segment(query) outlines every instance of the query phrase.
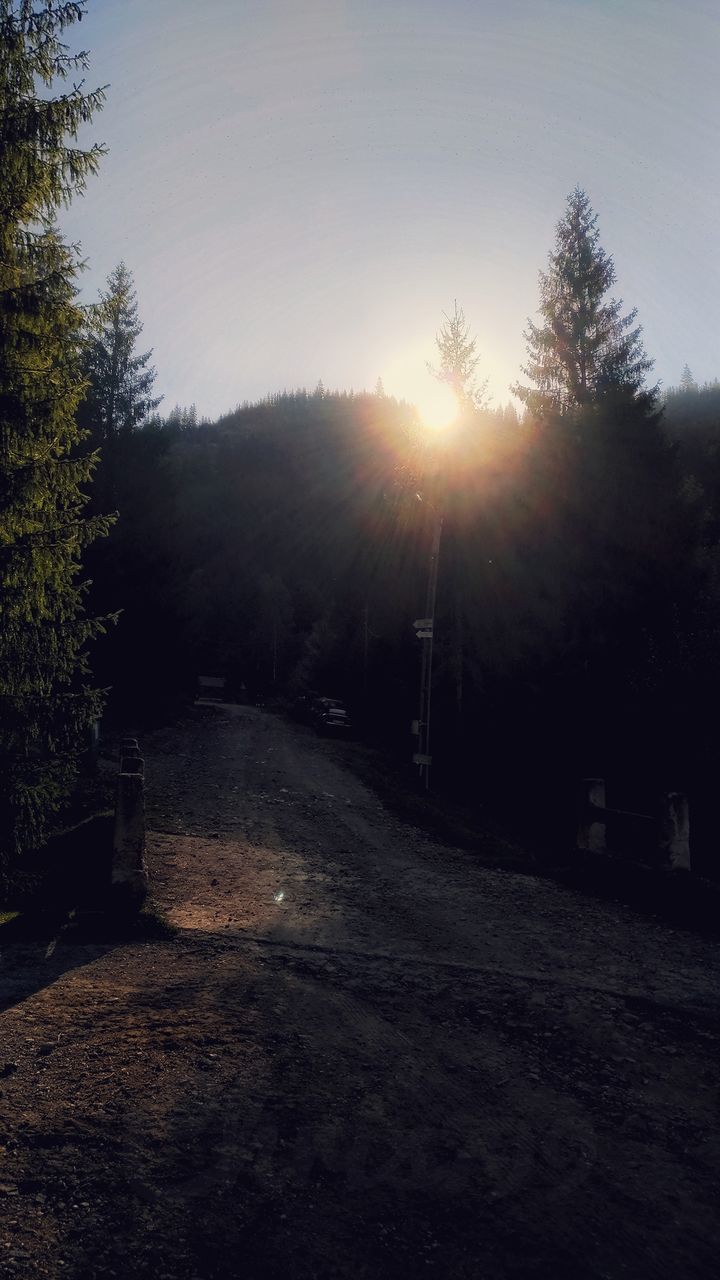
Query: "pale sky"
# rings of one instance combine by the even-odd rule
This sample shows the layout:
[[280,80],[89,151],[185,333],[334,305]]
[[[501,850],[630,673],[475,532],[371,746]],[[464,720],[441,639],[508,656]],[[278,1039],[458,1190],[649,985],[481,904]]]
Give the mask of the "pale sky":
[[537,273],[545,265],[567,194],[577,184],[585,188],[599,217],[602,246],[613,255],[625,308],[637,307],[647,350],[663,385],[677,383],[686,360],[700,382],[720,375],[720,3],[711,0],[323,0],[89,0],[88,17],[68,35],[91,52],[87,88],[109,82],[108,101],[83,139],[105,142],[110,150],[84,196],[61,216],[61,227],[89,259],[82,296],[90,302],[121,258],[134,274],[146,347],[153,347],[163,411],[196,402],[199,414],[214,417],[242,402],[295,386],[370,389],[382,375],[388,393],[421,396],[425,361],[434,355],[434,335],[456,298],[472,327],[495,404],[504,403],[524,357],[523,328],[538,306]]

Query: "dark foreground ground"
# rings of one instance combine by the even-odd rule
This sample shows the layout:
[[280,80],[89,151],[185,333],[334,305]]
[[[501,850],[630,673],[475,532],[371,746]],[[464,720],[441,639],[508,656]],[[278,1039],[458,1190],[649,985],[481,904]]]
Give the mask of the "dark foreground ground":
[[145,740],[154,895],[180,930],[174,942],[75,945],[54,938],[2,948],[0,974],[0,1276],[151,1277],[155,1280],[369,1280],[433,1275],[461,1280],[650,1280],[704,1280],[717,1274],[720,1179],[718,1112],[720,961],[718,944],[546,880],[491,866],[399,822],[347,768],[338,748],[255,708],[196,708],[183,724]]

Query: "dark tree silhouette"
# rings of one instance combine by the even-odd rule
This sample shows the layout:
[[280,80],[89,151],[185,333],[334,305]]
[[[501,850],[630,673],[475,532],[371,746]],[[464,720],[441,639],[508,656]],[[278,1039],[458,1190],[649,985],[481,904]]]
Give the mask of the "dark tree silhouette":
[[81,422],[86,424],[99,442],[105,442],[132,431],[142,424],[160,403],[162,397],[153,398],[151,393],[156,376],[155,369],[147,366],[153,352],[136,353],[136,344],[143,327],[138,317],[138,307],[132,274],[121,261],[108,278],[106,292],[101,293],[100,302],[91,310],[90,335],[84,359],[84,368],[89,384],[86,398],[81,410]]
[[5,860],[41,842],[50,819],[71,786],[80,732],[98,713],[100,694],[85,685],[85,644],[102,626],[82,614],[83,585],[78,579],[81,548],[109,527],[107,519],[83,517],[84,491],[93,471],[94,457],[81,455],[75,413],[84,389],[80,359],[84,319],[77,303],[75,282],[80,266],[76,248],[64,244],[53,223],[57,208],[85,186],[103,151],[98,145],[86,151],[67,144],[102,105],[103,90],[86,93],[78,86],[52,97],[53,83],[88,65],[85,53],[71,56],[61,38],[65,29],[80,19],[86,8],[78,3],[32,5],[0,0],[0,596],[3,605],[0,635],[0,854]]
[[529,320],[526,335],[529,360],[523,371],[534,386],[515,384],[513,391],[536,417],[569,413],[580,407],[618,398],[618,394],[643,399],[650,408],[656,389],[646,390],[643,382],[652,365],[643,348],[640,327],[635,324],[636,310],[622,315],[622,301],[608,295],[617,278],[612,258],[600,246],[597,218],[584,191],[577,187],[568,197],[566,213],[557,226],[555,248],[549,256],[548,272],[540,272],[540,312],[543,322],[540,326]]
[[[649,772],[679,767],[677,749],[683,730],[679,717],[673,721],[676,732],[664,733],[682,676],[685,623],[692,584],[688,571],[691,528],[675,455],[663,432],[657,387],[645,384],[652,362],[644,351],[635,310],[623,315],[622,303],[610,294],[616,277],[612,259],[600,245],[596,217],[584,192],[577,187],[569,196],[547,271],[540,274],[540,326],[530,322],[527,333],[529,361],[524,370],[532,384],[513,388],[528,408],[529,443],[526,501],[536,513],[531,541],[523,550],[531,609],[528,633],[535,636],[535,686],[545,691],[539,701],[541,734],[552,725],[559,753],[568,742],[585,752],[585,768],[602,773],[608,761],[644,762]],[[583,732],[583,715],[593,724],[593,735]]]

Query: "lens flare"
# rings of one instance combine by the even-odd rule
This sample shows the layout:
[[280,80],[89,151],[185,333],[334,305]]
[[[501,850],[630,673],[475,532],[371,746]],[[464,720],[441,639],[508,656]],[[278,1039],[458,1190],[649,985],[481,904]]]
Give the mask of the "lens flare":
[[457,417],[458,409],[457,399],[451,389],[445,384],[429,377],[429,385],[417,399],[415,403],[421,418],[425,426],[433,430],[442,430],[450,425]]
[[405,350],[396,356],[383,378],[383,383],[387,393],[414,405],[423,424],[432,431],[442,431],[454,422],[458,414],[457,398],[447,384],[439,380],[429,372],[426,361],[421,350],[416,348]]

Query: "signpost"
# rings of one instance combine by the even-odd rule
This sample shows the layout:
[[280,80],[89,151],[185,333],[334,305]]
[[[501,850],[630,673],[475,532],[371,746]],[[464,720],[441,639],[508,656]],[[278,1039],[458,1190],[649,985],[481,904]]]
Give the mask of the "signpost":
[[426,616],[415,620],[414,625],[417,637],[422,643],[417,751],[413,755],[413,762],[419,766],[420,776],[424,783],[425,789],[429,789],[430,769],[432,758],[430,752],[430,713],[432,686],[432,653],[434,630],[434,617],[437,589],[438,567],[443,518],[437,509],[432,508],[435,516],[430,556],[426,601]]

